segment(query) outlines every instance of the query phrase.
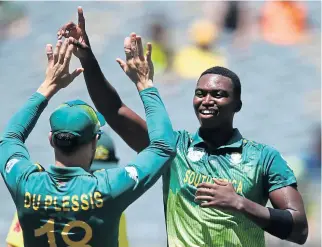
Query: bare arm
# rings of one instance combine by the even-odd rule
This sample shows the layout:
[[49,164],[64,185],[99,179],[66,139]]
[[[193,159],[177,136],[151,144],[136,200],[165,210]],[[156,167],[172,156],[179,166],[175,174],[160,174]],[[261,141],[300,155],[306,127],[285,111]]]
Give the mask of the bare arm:
[[[201,207],[213,207],[232,210],[243,214],[264,230],[275,236],[280,237],[268,230],[273,222],[269,209],[261,205],[246,198],[239,196],[235,191],[231,183],[220,181],[216,179],[214,184],[206,183],[199,184],[196,196],[196,200],[201,202]],[[286,210],[290,212],[292,220],[291,231],[286,240],[300,244],[305,244],[308,234],[308,227],[303,201],[299,192],[293,186],[287,186],[270,192],[269,197],[275,209]],[[275,223],[282,225],[285,223],[283,218],[278,219],[274,219]]]
[[145,121],[123,103],[115,89],[105,78],[93,53],[91,56],[81,60],[82,67],[84,68],[84,75],[87,88],[91,98],[97,109],[103,115],[107,122],[116,133],[133,149],[138,152],[139,152],[149,145],[149,140],[147,132],[147,127]]
[[[292,186],[288,186],[274,191],[269,194],[271,202],[275,209],[287,210],[291,213],[293,220],[292,231],[287,240],[294,242],[298,244],[305,244],[308,234],[308,226],[302,198],[299,192]],[[271,220],[270,214],[268,208],[262,206],[245,198],[240,197],[238,209],[241,212],[259,226],[265,230],[270,224]]]
[[78,25],[71,22],[63,26],[58,33],[58,38],[61,38],[62,36],[75,38],[78,42],[79,47],[75,53],[76,56],[79,57],[81,63],[84,69],[84,75],[86,83],[90,96],[98,111],[104,116],[106,121],[117,134],[133,149],[138,152],[139,152],[149,145],[149,140],[147,132],[147,127],[145,121],[133,111],[124,104],[113,86],[108,82],[103,74],[99,65],[91,49],[88,37],[85,30],[85,21],[82,8],[78,7]]

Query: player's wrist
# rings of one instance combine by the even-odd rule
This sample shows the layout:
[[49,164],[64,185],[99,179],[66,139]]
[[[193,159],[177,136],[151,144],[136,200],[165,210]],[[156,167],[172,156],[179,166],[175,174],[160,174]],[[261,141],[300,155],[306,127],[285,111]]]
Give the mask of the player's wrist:
[[38,89],[37,92],[41,94],[49,100],[58,92],[58,89],[56,85],[52,85],[46,81],[45,82],[44,81]]
[[234,205],[234,210],[239,211],[237,212],[242,212],[244,211],[245,201],[244,197],[237,195],[236,198],[237,199],[233,201],[235,202]]
[[144,81],[142,83],[142,81],[135,83],[138,90],[140,92],[148,88],[150,88],[154,87],[153,81],[149,79],[150,80]]
[[86,50],[81,51],[81,53],[78,57],[80,61],[83,66],[92,62],[92,61],[96,61],[96,60],[95,56],[90,47],[85,51]]

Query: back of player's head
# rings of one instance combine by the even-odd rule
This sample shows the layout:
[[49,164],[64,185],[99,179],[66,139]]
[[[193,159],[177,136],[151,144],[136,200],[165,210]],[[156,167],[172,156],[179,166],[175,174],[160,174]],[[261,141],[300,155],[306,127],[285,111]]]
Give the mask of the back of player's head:
[[198,80],[204,75],[207,74],[211,74],[224,76],[231,79],[233,85],[234,91],[234,95],[236,100],[237,99],[239,102],[239,104],[236,110],[237,111],[239,111],[240,110],[242,105],[241,98],[241,85],[239,77],[232,71],[227,68],[219,66],[215,66],[204,71],[200,76]]
[[51,114],[50,119],[50,123],[52,135],[52,141],[55,147],[64,153],[68,154],[74,152],[80,145],[88,143],[94,139],[97,134],[101,134],[100,127],[105,124],[104,118],[101,114],[97,112],[90,106],[83,101],[79,100],[72,101],[66,102],[61,105]]

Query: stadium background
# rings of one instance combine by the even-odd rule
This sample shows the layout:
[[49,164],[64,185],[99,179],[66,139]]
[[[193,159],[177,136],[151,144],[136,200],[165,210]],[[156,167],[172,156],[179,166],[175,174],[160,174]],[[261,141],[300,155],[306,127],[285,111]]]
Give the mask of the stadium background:
[[[57,28],[69,20],[77,21],[77,7],[80,3],[84,9],[87,31],[95,54],[105,75],[116,88],[127,105],[143,116],[143,108],[135,88],[116,63],[114,58],[123,57],[123,38],[133,31],[149,39],[147,26],[157,16],[164,16],[160,19],[166,22],[166,28],[169,34],[168,40],[174,54],[184,46],[191,43],[188,31],[192,21],[202,18],[205,13],[204,3],[198,2],[29,2],[11,2],[0,5],[0,73],[0,99],[1,103],[0,130],[2,130],[10,117],[38,87],[44,78],[46,62],[45,47],[46,43],[55,44]],[[242,93],[243,107],[241,112],[237,114],[235,124],[245,137],[274,146],[288,159],[296,174],[301,175],[306,168],[301,160],[312,148],[312,144],[322,136],[315,131],[320,124],[321,100],[321,2],[304,2],[307,10],[309,40],[303,43],[285,46],[272,44],[255,35],[246,49],[238,49],[232,45],[232,36],[222,31],[216,41],[216,46],[227,61],[227,66],[238,74],[242,83]],[[164,247],[166,243],[162,201],[161,181],[126,211],[128,226],[128,235],[131,247]],[[198,126],[192,107],[192,100],[196,79],[184,79],[170,72],[155,75],[155,82],[161,93],[175,128],[195,131]],[[47,138],[49,129],[48,118],[57,105],[68,99],[79,98],[91,103],[83,78],[81,75],[72,85],[54,97],[43,114],[27,142],[33,160],[47,167],[49,163],[53,163],[53,153]],[[310,231],[309,242],[304,246],[320,246],[321,239],[320,214],[321,187],[320,180],[306,175],[298,184],[305,195],[305,203],[315,210],[310,210]],[[1,180],[0,185],[0,246],[5,246],[5,240],[15,209],[6,187]],[[114,139],[118,156],[123,164],[129,162],[136,154],[112,131],[107,129]],[[264,2],[248,2],[253,25],[258,21]],[[268,237],[268,246],[293,246],[291,244]],[[72,69],[78,65],[77,59],[73,59]],[[312,173],[321,173],[320,167]]]

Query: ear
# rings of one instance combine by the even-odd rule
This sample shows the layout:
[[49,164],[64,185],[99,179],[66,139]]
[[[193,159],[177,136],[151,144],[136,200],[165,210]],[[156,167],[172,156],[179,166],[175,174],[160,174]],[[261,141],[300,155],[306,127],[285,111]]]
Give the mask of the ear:
[[97,144],[99,137],[99,135],[95,135],[97,136],[93,139],[92,145],[93,143],[92,149],[95,150],[96,150]]
[[52,133],[50,130],[48,137],[50,143],[53,148],[55,148],[52,138]]
[[239,102],[238,101],[235,109],[235,112],[239,112],[241,110],[242,106],[242,102],[240,99]]

